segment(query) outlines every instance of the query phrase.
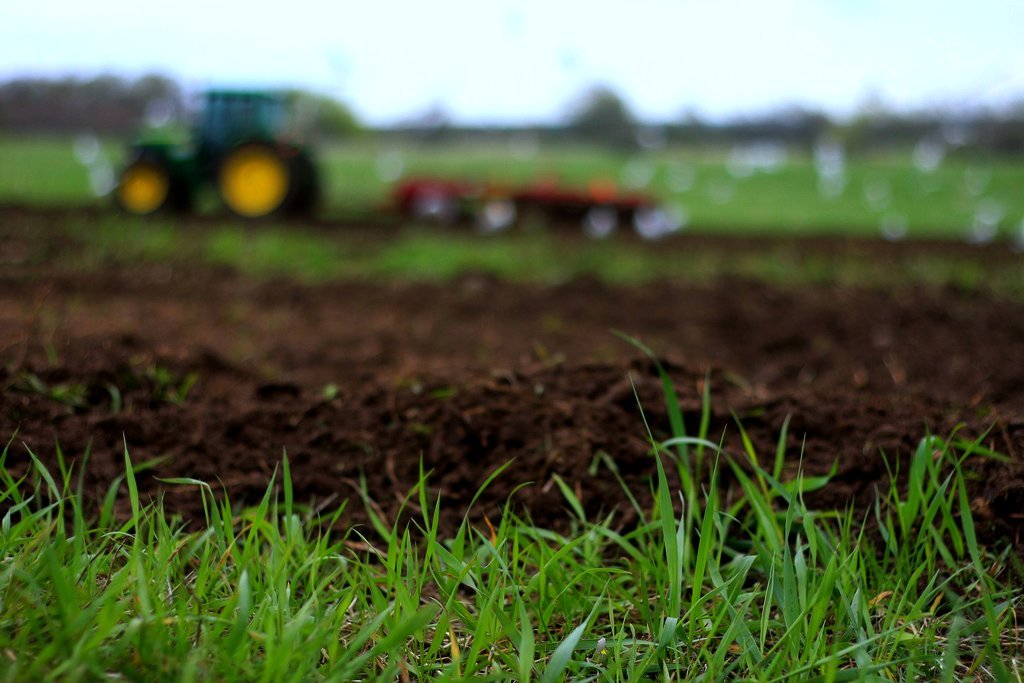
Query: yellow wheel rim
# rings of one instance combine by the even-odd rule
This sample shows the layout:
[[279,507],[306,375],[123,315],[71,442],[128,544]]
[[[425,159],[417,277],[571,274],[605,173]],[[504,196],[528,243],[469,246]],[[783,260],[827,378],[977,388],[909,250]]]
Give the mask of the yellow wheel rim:
[[118,189],[118,196],[121,206],[128,212],[143,215],[151,213],[161,208],[167,199],[170,187],[168,175],[162,168],[150,163],[140,163],[131,166],[124,171]]
[[287,167],[281,159],[269,148],[255,146],[240,148],[229,155],[221,168],[219,181],[222,197],[229,209],[242,216],[257,217],[268,215],[278,209],[285,201],[289,186],[289,176]]

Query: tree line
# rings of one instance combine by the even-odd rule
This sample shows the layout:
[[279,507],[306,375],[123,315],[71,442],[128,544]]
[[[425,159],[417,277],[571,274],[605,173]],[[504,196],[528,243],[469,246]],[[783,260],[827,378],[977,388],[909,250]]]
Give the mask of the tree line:
[[103,134],[125,134],[135,130],[144,122],[148,113],[151,117],[159,110],[166,110],[169,116],[181,116],[185,110],[185,96],[181,87],[171,79],[156,75],[147,76],[134,80],[106,75],[88,79],[68,78],[51,79],[35,78],[19,78],[0,84],[0,130],[17,132],[93,132]]
[[381,133],[388,136],[444,143],[460,141],[499,142],[518,135],[546,145],[573,143],[595,144],[625,150],[647,147],[688,146],[717,148],[769,142],[790,148],[811,150],[825,138],[841,144],[848,153],[854,154],[915,147],[922,144],[941,147],[953,153],[978,153],[1005,156],[1024,156],[1024,102],[1011,112],[997,113],[981,109],[963,113],[932,112],[901,114],[879,110],[864,113],[846,121],[839,121],[820,111],[791,107],[771,113],[737,118],[723,122],[704,121],[694,115],[682,116],[679,120],[655,124],[641,123],[614,89],[598,86],[588,91],[568,109],[563,123],[556,125],[500,128],[459,126],[447,123],[435,110],[426,122],[391,129]]
[[[877,110],[840,123],[819,111],[795,108],[723,122],[709,122],[690,116],[655,125],[640,122],[620,95],[609,87],[595,86],[570,105],[561,124],[533,126],[478,127],[456,124],[435,107],[418,120],[385,129],[368,130],[346,105],[326,95],[295,90],[291,93],[311,112],[311,133],[322,138],[343,138],[360,132],[389,139],[428,143],[501,142],[520,136],[547,145],[572,143],[595,144],[621,149],[678,145],[717,146],[770,142],[798,148],[811,148],[824,137],[834,138],[853,153],[930,143],[948,147],[1004,155],[1024,156],[1024,104],[1007,114],[980,110],[955,115],[938,113],[898,114]],[[131,136],[147,125],[187,121],[195,106],[194,95],[168,76],[150,75],[133,80],[115,76],[88,78],[22,78],[0,83],[0,131],[19,133],[95,133],[103,135]]]

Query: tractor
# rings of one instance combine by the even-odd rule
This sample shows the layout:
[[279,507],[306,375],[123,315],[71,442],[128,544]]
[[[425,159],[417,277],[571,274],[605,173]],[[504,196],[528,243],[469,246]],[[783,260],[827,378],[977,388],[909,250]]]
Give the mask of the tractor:
[[144,216],[167,211],[185,212],[191,210],[200,188],[212,186],[224,207],[238,217],[253,219],[289,213],[310,213],[318,197],[318,175],[309,149],[300,143],[291,130],[295,123],[294,101],[285,93],[216,90],[204,93],[197,124],[188,143],[183,145],[165,142],[139,142],[132,146],[130,159],[122,171],[113,197],[117,205],[127,213]]

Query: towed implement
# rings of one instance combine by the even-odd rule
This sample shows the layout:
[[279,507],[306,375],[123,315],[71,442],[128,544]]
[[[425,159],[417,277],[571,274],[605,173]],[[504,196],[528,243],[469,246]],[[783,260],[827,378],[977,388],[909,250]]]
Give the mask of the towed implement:
[[590,237],[607,237],[622,224],[630,224],[644,236],[656,236],[679,228],[654,197],[639,192],[622,192],[613,183],[595,181],[586,189],[563,186],[553,181],[542,181],[522,186],[510,186],[423,177],[404,179],[392,189],[392,204],[399,214],[410,220],[451,224],[461,221],[471,221],[484,232],[499,231],[520,223],[538,220],[550,224],[580,225]]
[[287,213],[309,213],[318,197],[319,180],[310,150],[295,137],[292,103],[287,95],[266,92],[218,91],[206,92],[197,125],[188,143],[140,142],[133,146],[130,159],[122,171],[114,195],[115,202],[126,212],[143,216],[165,211],[187,211],[192,208],[198,193],[203,187],[213,187],[223,206],[238,217],[259,218]]

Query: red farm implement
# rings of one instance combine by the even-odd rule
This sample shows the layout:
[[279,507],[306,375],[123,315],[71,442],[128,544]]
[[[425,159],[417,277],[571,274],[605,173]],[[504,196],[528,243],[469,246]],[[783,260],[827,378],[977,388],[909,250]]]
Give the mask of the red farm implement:
[[400,215],[411,220],[449,224],[472,221],[481,231],[491,232],[505,229],[519,223],[540,222],[547,224],[580,226],[589,236],[602,237],[609,235],[621,225],[631,225],[640,233],[649,236],[671,231],[676,227],[655,198],[641,193],[620,191],[612,183],[592,182],[587,189],[568,187],[545,181],[522,186],[500,185],[426,177],[412,177],[399,182],[392,189],[392,205]]

